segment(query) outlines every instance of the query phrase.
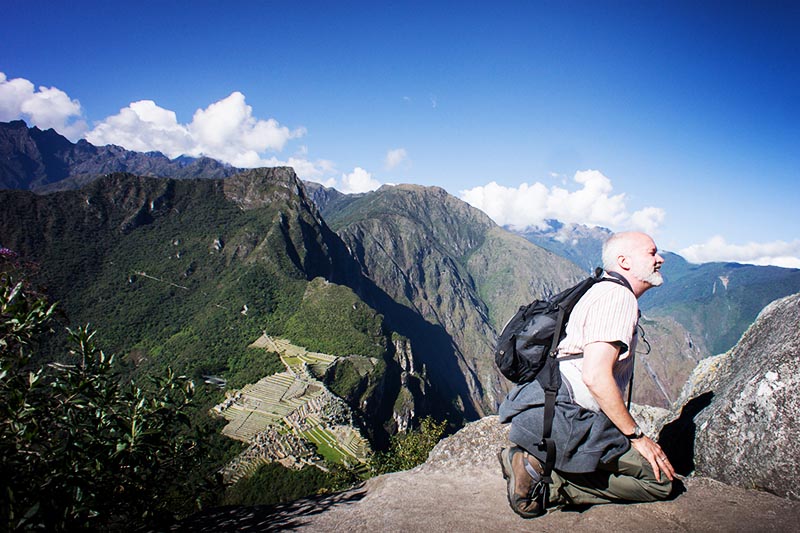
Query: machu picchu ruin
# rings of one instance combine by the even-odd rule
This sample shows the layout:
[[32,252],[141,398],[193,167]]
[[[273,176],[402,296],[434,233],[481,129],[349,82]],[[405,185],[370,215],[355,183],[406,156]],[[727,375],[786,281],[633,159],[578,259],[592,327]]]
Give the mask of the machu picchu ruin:
[[238,390],[227,391],[225,400],[212,409],[212,413],[223,417],[229,422],[222,431],[225,436],[248,443],[249,447],[223,470],[224,479],[231,483],[254,471],[259,465],[270,462],[278,462],[288,468],[301,468],[309,464],[322,468],[323,459],[352,466],[366,463],[371,451],[368,441],[361,435],[349,406],[332,392],[318,379],[337,358],[331,355],[311,352],[284,339],[272,338],[265,334],[250,346],[278,353],[287,371],[267,376]]

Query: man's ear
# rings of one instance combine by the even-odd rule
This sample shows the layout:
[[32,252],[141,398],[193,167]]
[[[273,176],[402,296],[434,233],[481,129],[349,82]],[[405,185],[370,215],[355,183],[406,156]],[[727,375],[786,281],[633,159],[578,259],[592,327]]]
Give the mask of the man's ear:
[[631,265],[630,261],[628,257],[624,255],[619,255],[617,258],[617,262],[620,267],[621,268],[626,271],[630,270],[631,266]]

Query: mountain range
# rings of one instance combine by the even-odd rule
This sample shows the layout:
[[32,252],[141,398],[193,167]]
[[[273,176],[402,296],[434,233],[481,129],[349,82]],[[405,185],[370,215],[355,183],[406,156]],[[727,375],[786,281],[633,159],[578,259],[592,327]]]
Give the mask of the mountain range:
[[[599,264],[599,251],[608,230],[550,222],[550,229],[517,231],[499,227],[486,215],[439,188],[410,185],[386,186],[370,193],[351,195],[298,179],[291,168],[239,170],[209,159],[167,158],[160,153],[133,153],[116,146],[95,147],[84,141],[72,143],[52,130],[42,131],[18,121],[0,125],[0,202],[0,243],[40,265],[40,281],[75,323],[91,322],[112,351],[125,354],[134,374],[171,364],[199,376],[211,374],[233,379],[257,378],[275,366],[246,347],[263,332],[284,336],[312,351],[383,359],[385,374],[362,377],[382,386],[351,385],[349,397],[376,440],[426,413],[458,422],[494,412],[510,385],[495,370],[491,354],[497,332],[520,305],[565,288]],[[666,406],[674,399],[699,359],[730,349],[766,302],[800,290],[800,270],[717,263],[693,265],[669,253],[662,271],[667,283],[642,297],[643,325],[654,351],[637,359],[635,401]],[[315,305],[306,305],[313,280]]]
[[[779,298],[796,292],[800,286],[800,270],[768,266],[749,265],[729,262],[690,263],[677,254],[661,251],[665,261],[661,269],[665,282],[663,286],[645,293],[640,300],[641,310],[649,317],[670,317],[681,323],[693,336],[693,342],[701,342],[705,348],[701,351],[701,357],[723,353],[733,347],[764,306]],[[602,264],[601,257],[602,243],[611,233],[608,229],[549,221],[546,229],[530,228],[522,230],[506,229],[520,234],[532,242],[567,258],[589,270]]]
[[0,124],[0,189],[18,189],[45,192],[74,189],[85,185],[102,175],[117,172],[126,172],[142,176],[182,179],[191,178],[226,178],[242,170],[207,157],[195,158],[183,156],[171,160],[159,152],[135,152],[113,145],[97,147],[84,140],[73,143],[52,129],[43,131],[36,127],[28,128],[24,121],[14,121]]

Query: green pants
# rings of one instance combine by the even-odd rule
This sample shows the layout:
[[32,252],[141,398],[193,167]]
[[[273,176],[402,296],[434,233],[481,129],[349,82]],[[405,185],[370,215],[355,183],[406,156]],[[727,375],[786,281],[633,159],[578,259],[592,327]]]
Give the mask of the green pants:
[[671,491],[671,482],[662,472],[660,480],[656,480],[652,467],[635,449],[631,448],[611,464],[601,464],[599,470],[586,474],[563,473],[554,471],[552,477],[554,482],[551,488],[550,504],[598,504],[623,501],[647,502],[666,499]]

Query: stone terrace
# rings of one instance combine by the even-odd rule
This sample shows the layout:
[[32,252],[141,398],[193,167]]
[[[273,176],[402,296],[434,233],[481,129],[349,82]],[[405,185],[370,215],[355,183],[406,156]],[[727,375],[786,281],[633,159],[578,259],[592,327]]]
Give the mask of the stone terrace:
[[340,423],[350,419],[349,407],[339,398],[332,394],[314,375],[321,375],[337,358],[332,355],[310,352],[283,339],[273,339],[265,334],[251,346],[277,352],[288,371],[266,377],[237,391],[230,391],[225,401],[214,407],[213,411],[229,421],[222,433],[232,438],[250,443],[249,448],[225,469],[225,477],[231,482],[248,473],[264,462],[278,461],[288,467],[298,467],[319,461],[307,444],[309,440],[330,449],[330,453],[346,462],[364,463],[369,453],[369,445],[354,427]]

